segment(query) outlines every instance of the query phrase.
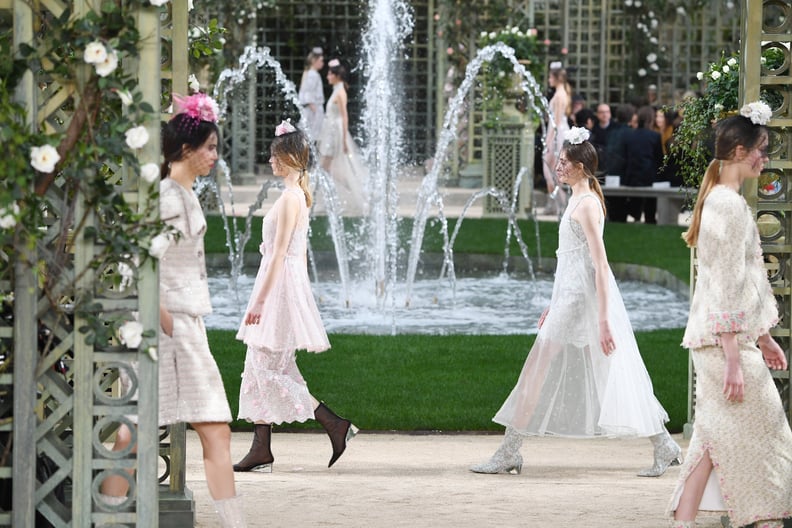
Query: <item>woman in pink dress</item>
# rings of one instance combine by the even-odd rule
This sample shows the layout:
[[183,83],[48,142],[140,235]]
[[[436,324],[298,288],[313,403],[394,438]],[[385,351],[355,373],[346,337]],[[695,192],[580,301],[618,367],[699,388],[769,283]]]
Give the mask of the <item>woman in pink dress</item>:
[[283,122],[276,129],[276,136],[272,143],[270,163],[274,174],[284,179],[284,191],[264,218],[262,227],[261,262],[244,318],[236,337],[248,345],[240,393],[239,418],[254,422],[254,438],[249,453],[234,467],[234,471],[271,470],[274,459],[270,447],[272,424],[315,419],[324,427],[331,440],[333,453],[328,466],[332,466],[345,450],[347,442],[358,431],[350,421],[338,416],[312,396],[296,364],[296,351],[301,349],[316,353],[328,350],[330,346],[310,286],[306,263],[309,210],[312,202],[307,172],[310,161],[310,145],[305,135],[288,122]]

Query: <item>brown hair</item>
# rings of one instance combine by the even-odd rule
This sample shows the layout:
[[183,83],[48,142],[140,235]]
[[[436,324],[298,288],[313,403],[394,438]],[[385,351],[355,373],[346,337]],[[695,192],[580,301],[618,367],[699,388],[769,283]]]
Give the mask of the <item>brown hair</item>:
[[716,123],[715,156],[706,170],[700,186],[690,225],[687,231],[683,232],[682,237],[690,248],[696,246],[699,233],[703,206],[707,196],[719,181],[721,161],[733,159],[738,145],[750,150],[757,147],[763,138],[768,135],[765,126],[753,124],[748,118],[741,116],[731,116]]
[[294,132],[286,133],[275,137],[272,142],[270,148],[271,155],[276,158],[279,162],[288,167],[300,171],[300,175],[298,179],[298,184],[304,193],[307,207],[309,207],[313,204],[309,184],[309,179],[308,168],[310,160],[310,145],[304,133],[297,128]]
[[598,164],[598,156],[595,148],[588,140],[578,144],[572,144],[566,140],[561,151],[566,153],[567,160],[574,162],[581,163],[585,174],[588,181],[589,187],[600,200],[603,214],[607,213],[604,196],[598,180],[595,175]]
[[569,82],[568,81],[568,76],[566,70],[562,68],[558,68],[556,69],[551,69],[550,74],[557,82],[557,84],[562,84],[568,96],[567,106],[565,110],[565,115],[568,117],[572,114],[572,103],[573,91]]

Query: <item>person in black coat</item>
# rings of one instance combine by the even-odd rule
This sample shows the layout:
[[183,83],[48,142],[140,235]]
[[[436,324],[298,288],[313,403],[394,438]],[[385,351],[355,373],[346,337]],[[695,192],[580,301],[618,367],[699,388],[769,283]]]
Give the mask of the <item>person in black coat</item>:
[[[657,179],[659,169],[663,159],[660,133],[654,130],[655,117],[656,111],[651,106],[643,106],[638,111],[638,128],[627,137],[625,175],[622,182],[623,185],[636,187],[651,186]],[[656,224],[656,214],[657,202],[656,198],[631,199],[628,208],[628,214],[639,221],[643,212],[644,223]]]

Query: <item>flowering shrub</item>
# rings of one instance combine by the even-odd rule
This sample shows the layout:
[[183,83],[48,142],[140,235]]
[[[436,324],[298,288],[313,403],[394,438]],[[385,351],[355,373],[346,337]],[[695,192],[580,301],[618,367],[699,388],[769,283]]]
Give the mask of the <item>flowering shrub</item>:
[[[119,287],[124,279],[121,269],[126,261],[142,265],[146,259],[159,257],[160,237],[170,236],[171,230],[155,217],[159,177],[158,159],[140,166],[138,151],[150,141],[146,124],[159,123],[160,109],[144,101],[135,76],[120,66],[121,62],[134,63],[142,37],[139,33],[134,10],[165,5],[168,0],[135,0],[101,3],[101,9],[77,16],[67,8],[57,19],[43,10],[37,12],[35,39],[11,50],[11,31],[0,32],[0,139],[6,154],[0,158],[0,270],[0,282],[9,285],[15,262],[24,262],[24,248],[47,247],[46,260],[27,263],[41,270],[40,288],[50,301],[52,313],[62,313],[64,297],[89,323],[81,329],[89,343],[105,343],[115,337],[114,329],[130,318],[128,314],[114,313],[94,301],[93,284],[80,291],[76,285],[87,270],[100,270],[96,280]],[[35,74],[35,81],[42,94],[57,90],[68,95],[58,105],[70,119],[33,128],[29,126],[25,108],[11,98],[28,68]],[[66,282],[60,270],[67,269],[76,240],[94,241],[93,260]],[[128,201],[127,196],[137,191],[138,177],[143,181],[144,196],[140,203]],[[10,291],[0,291],[0,302],[12,303],[13,297]],[[49,191],[57,180],[57,192]],[[141,334],[153,336],[153,329]]]
[[[492,62],[484,65],[481,72],[482,84],[482,94],[484,98],[484,105],[488,113],[497,119],[505,100],[511,98],[517,99],[523,96],[522,92],[517,85],[513,62],[499,54]],[[532,28],[524,30],[516,26],[505,28],[497,32],[481,32],[477,44],[481,48],[498,43],[502,43],[514,49],[515,56],[534,77],[538,83],[544,68],[541,57],[542,46],[537,39],[537,30]]]
[[[729,55],[723,54],[719,60],[710,64],[706,70],[697,73],[697,78],[702,87],[701,96],[688,99],[681,104],[678,110],[684,116],[681,124],[676,131],[667,158],[683,161],[677,165],[680,175],[687,186],[697,188],[713,155],[710,144],[712,140],[712,125],[719,119],[737,113],[738,107],[739,79],[739,52]],[[768,68],[776,69],[784,62],[783,53],[779,49],[769,48],[763,52],[762,61]],[[774,93],[763,93],[760,97],[772,107],[779,107],[776,99],[780,96]]]

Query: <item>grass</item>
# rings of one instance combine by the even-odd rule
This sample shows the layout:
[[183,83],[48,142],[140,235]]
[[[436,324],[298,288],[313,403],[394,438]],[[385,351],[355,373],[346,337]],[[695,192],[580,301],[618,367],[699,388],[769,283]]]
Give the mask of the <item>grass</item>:
[[[626,224],[610,223],[606,226],[604,238],[610,261],[636,264],[665,269],[685,282],[689,282],[689,251],[681,239],[681,234],[685,228],[680,226],[663,226],[632,223]],[[456,253],[503,254],[504,244],[507,223],[505,219],[489,218],[464,219],[454,247]],[[226,238],[221,216],[209,216],[207,220],[209,225],[205,242],[207,253],[227,253]],[[317,217],[312,221],[311,244],[314,251],[331,251],[333,247],[326,217]],[[539,222],[539,233],[542,257],[554,257],[558,241],[558,224],[554,222]],[[424,252],[442,252],[443,241],[437,221],[430,221],[426,228],[422,246]],[[532,256],[536,256],[536,245],[535,228],[532,221],[519,220],[518,225]],[[252,224],[251,239],[246,246],[245,253],[256,253],[261,240],[261,217],[255,217]],[[399,228],[401,245],[405,248],[410,238],[413,220],[408,218],[401,221]],[[512,239],[511,254],[519,255],[519,245]],[[352,229],[357,219],[345,219],[346,228]],[[458,219],[449,219],[449,235],[452,231]],[[243,220],[238,220],[239,226],[243,228]]]
[[[535,336],[421,336],[415,335],[381,336],[336,334],[330,336],[333,349],[320,355],[298,352],[298,363],[312,393],[340,414],[349,417],[361,428],[371,430],[427,431],[499,431],[502,427],[490,421],[515,383]],[[684,227],[609,223],[605,230],[605,242],[610,261],[636,264],[665,269],[685,282],[689,281],[689,252],[680,237]],[[637,332],[636,337],[657,397],[670,414],[669,431],[680,432],[687,417],[687,352],[679,346],[682,329]],[[235,340],[233,331],[209,330],[210,345],[222,373],[234,416],[237,412],[240,378],[244,363],[245,345]],[[503,254],[506,225],[506,219],[465,219],[454,247],[455,253]],[[208,216],[206,253],[227,253],[226,237],[220,216]],[[314,251],[331,251],[333,247],[326,217],[318,217],[312,221],[311,245]],[[558,239],[558,223],[538,222],[542,257],[554,257]],[[431,219],[427,225],[422,246],[424,252],[441,252],[443,240],[437,222]],[[536,255],[535,225],[527,220],[519,220],[518,224],[532,256]],[[261,241],[261,218],[255,216],[246,252],[255,253]],[[403,219],[399,226],[401,244],[404,248],[411,237],[412,219]],[[304,424],[286,424],[289,429],[317,428],[315,421]],[[251,428],[250,423],[237,421],[231,425],[237,429]],[[346,228],[351,229],[358,220],[345,218]],[[449,233],[453,232],[457,219],[449,219]],[[513,240],[511,252],[518,255],[519,246]]]
[[[334,348],[322,354],[298,353],[298,363],[312,393],[339,414],[350,418],[360,427],[367,430],[429,431],[500,431],[502,427],[490,421],[515,383],[535,336],[420,336],[416,335],[382,336],[333,334],[329,337]],[[687,352],[678,346],[683,332],[679,329],[636,333],[636,337],[657,397],[670,414],[669,431],[680,432],[687,416]],[[234,417],[237,413],[241,370],[244,364],[245,346],[234,339],[234,331],[210,330],[209,336],[210,345],[220,368]],[[304,424],[283,424],[288,429],[318,428],[315,421]],[[236,429],[250,429],[250,423],[237,421],[231,425]]]

